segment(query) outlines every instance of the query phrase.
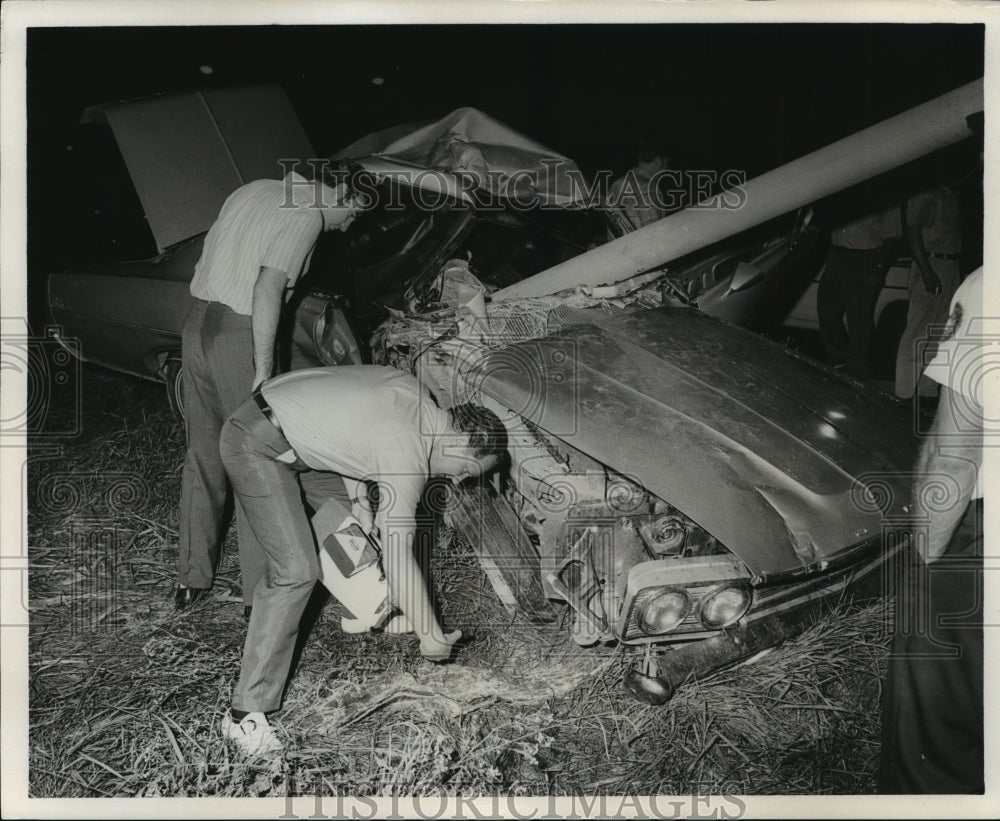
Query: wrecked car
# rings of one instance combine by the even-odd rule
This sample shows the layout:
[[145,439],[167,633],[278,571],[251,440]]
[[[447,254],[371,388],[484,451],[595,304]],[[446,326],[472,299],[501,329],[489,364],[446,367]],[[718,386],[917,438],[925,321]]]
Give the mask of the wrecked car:
[[[413,371],[442,406],[477,400],[497,411],[509,429],[511,463],[500,480],[457,496],[444,512],[477,552],[494,590],[510,611],[541,622],[569,612],[573,637],[582,645],[613,641],[645,650],[645,660],[625,681],[630,693],[655,703],[665,700],[683,677],[748,655],[803,627],[803,610],[879,569],[887,542],[886,524],[904,513],[915,447],[908,407],[735,324],[752,324],[810,244],[809,202],[963,136],[963,117],[983,107],[981,83],[941,110],[936,106],[891,124],[909,135],[902,151],[880,131],[860,163],[840,147],[816,160],[817,174],[798,163],[747,183],[743,209],[689,209],[609,242],[591,210],[580,208],[566,179],[520,174],[527,168],[550,172],[552,152],[473,110],[464,108],[434,123],[370,134],[335,157],[372,173],[382,206],[362,216],[328,253],[318,253],[291,302],[290,333],[303,363],[335,365],[369,360]],[[200,239],[185,237],[155,260],[114,271],[74,271],[50,276],[50,306],[65,335],[79,338],[83,357],[134,373],[167,374],[179,347],[181,295],[169,320],[148,302],[141,317],[103,304],[93,292],[123,287],[140,303],[144,292],[185,294]],[[529,197],[546,206],[527,210],[509,207],[527,183]],[[131,345],[127,367],[120,345]]]
[[[638,698],[660,704],[684,677],[743,658],[804,627],[814,607],[873,575],[902,543],[916,443],[909,407],[760,336],[694,309],[661,266],[689,253],[692,233],[710,241],[719,221],[747,229],[861,178],[846,145],[893,144],[902,132],[910,139],[909,155],[888,151],[860,173],[876,173],[969,135],[965,118],[982,108],[982,84],[971,84],[939,99],[817,152],[769,175],[776,191],[748,182],[759,199],[734,216],[709,209],[675,215],[495,291],[459,257],[409,282],[402,309],[377,329],[372,340],[373,360],[414,371],[442,405],[477,400],[499,413],[511,434],[511,467],[501,483],[462,495],[449,512],[453,522],[476,549],[495,590],[512,611],[545,621],[550,600],[572,609],[572,636],[582,645],[613,641],[646,648],[644,662],[626,677],[626,688]],[[764,266],[738,259],[718,281],[709,281],[720,306],[766,280]],[[810,167],[823,168],[820,192],[782,184]],[[792,248],[808,222],[807,210],[787,243]]]
[[[906,478],[915,453],[908,408],[768,340],[689,308],[664,307],[617,310],[598,308],[552,308],[549,333],[517,342],[475,336],[475,330],[420,347],[413,369],[443,403],[478,400],[500,414],[511,433],[511,468],[500,489],[482,488],[461,499],[451,514],[461,532],[481,551],[495,589],[512,610],[544,619],[547,600],[566,602],[572,610],[572,635],[581,645],[612,641],[638,646],[683,643],[720,637],[739,654],[774,642],[776,630],[804,624],[788,618],[810,602],[843,592],[850,583],[877,570],[883,560],[885,513],[899,513],[907,497]],[[670,691],[660,673],[646,672],[645,692]],[[385,362],[390,360],[399,325],[383,329]],[[412,320],[405,344],[413,350]]]

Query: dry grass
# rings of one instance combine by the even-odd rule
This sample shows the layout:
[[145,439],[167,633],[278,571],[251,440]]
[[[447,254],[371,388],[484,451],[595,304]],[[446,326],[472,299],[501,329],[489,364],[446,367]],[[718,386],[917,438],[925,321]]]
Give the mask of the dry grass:
[[652,708],[624,698],[620,680],[632,657],[620,647],[577,648],[564,624],[538,628],[509,617],[487,585],[470,550],[442,535],[431,563],[446,623],[470,634],[459,664],[439,668],[420,661],[414,638],[341,634],[337,605],[329,601],[317,606],[277,724],[291,752],[271,766],[238,761],[218,736],[218,719],[228,704],[245,632],[240,604],[225,595],[238,584],[234,544],[229,544],[214,597],[181,615],[171,602],[183,437],[157,388],[88,369],[85,373],[84,433],[55,453],[48,442],[34,442],[29,473],[30,629],[30,794],[37,797],[110,796],[400,795],[445,792],[456,795],[722,792],[726,794],[873,793],[878,749],[880,679],[887,645],[883,605],[844,609],[757,661],[681,687],[667,705]]

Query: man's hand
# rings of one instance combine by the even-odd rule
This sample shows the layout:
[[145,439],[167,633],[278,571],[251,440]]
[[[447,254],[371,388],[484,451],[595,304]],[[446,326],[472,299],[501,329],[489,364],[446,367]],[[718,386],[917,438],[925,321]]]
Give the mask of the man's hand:
[[367,496],[352,500],[351,514],[359,523],[364,532],[377,537],[377,533],[374,520],[374,516]]
[[939,278],[935,273],[922,270],[921,274],[925,290],[929,294],[941,294],[941,283]]
[[254,390],[271,377],[274,367],[274,357],[275,341],[284,291],[288,278],[285,272],[272,268],[262,267],[254,284],[251,321],[255,375],[253,385]]

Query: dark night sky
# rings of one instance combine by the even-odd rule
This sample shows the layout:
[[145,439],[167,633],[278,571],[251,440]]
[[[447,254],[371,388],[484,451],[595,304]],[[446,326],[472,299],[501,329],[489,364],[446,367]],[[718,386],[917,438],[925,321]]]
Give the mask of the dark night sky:
[[[99,153],[92,126],[78,125],[83,106],[171,90],[266,81],[284,85],[320,155],[330,153],[369,131],[398,123],[436,118],[459,106],[475,106],[576,160],[587,173],[606,166],[617,172],[629,166],[637,139],[654,139],[680,168],[741,168],[752,176],[969,81],[983,74],[984,28],[980,25],[701,25],[392,26],[218,27],[31,29],[28,36],[29,274],[32,281],[50,270],[121,253],[141,254],[124,231],[111,248],[95,227],[93,210],[108,224],[136,204],[134,196],[96,166],[120,160]],[[56,243],[48,226],[66,212],[66,191],[81,215]]]

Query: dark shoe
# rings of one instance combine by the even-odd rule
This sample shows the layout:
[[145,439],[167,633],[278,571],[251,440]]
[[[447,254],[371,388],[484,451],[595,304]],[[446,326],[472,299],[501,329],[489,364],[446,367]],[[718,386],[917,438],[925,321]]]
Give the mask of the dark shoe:
[[175,606],[177,610],[182,610],[188,607],[198,600],[202,594],[206,592],[206,589],[187,587],[178,588],[175,594]]
[[244,608],[243,615],[244,621],[248,623],[250,619],[252,611],[252,606],[245,606]]

